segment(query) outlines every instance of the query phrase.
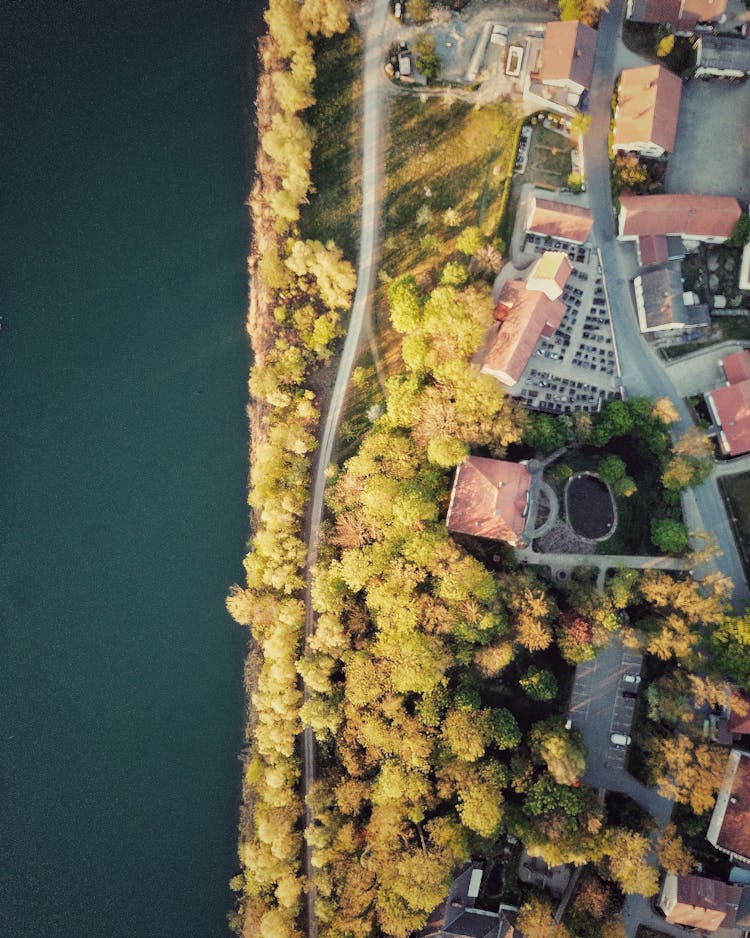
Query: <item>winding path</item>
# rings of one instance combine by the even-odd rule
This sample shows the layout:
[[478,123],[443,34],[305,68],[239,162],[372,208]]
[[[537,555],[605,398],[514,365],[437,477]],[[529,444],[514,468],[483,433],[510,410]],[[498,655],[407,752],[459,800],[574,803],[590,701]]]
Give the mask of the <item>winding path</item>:
[[[358,17],[363,34],[363,126],[362,203],[357,283],[348,329],[328,407],[324,414],[322,433],[313,478],[308,523],[308,544],[305,598],[306,606],[305,639],[309,639],[314,632],[315,618],[311,600],[312,572],[317,561],[326,477],[353,367],[358,352],[375,282],[383,170],[381,119],[381,106],[386,79],[383,70],[383,36],[389,8],[389,0],[372,0],[371,6]],[[306,726],[302,739],[303,758],[302,785],[305,801],[315,779],[316,761],[315,737],[311,729]],[[316,938],[317,926],[315,915],[316,892],[313,885],[312,847],[305,844],[305,872],[309,885],[306,895],[307,935]],[[311,810],[306,806],[306,826],[312,823]],[[303,697],[309,698],[306,686]]]

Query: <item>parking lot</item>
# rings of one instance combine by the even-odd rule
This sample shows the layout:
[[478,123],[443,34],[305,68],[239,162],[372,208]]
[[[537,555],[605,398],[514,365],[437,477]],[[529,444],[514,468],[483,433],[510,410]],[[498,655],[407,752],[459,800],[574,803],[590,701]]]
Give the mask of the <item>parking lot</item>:
[[586,769],[624,770],[628,747],[613,744],[611,740],[612,733],[629,737],[638,693],[643,683],[628,683],[623,679],[628,675],[633,676],[640,675],[642,655],[622,647],[616,640],[592,661],[578,665],[571,700],[569,714],[572,726],[582,732],[589,751]]
[[567,310],[560,327],[551,337],[540,340],[512,394],[520,397],[528,407],[555,413],[597,412],[605,401],[620,397],[619,368],[606,295],[596,253],[588,246],[527,234],[523,246],[523,253],[531,257],[549,250],[566,252],[574,269],[561,296]]
[[670,157],[665,182],[666,191],[670,193],[695,193],[733,196],[746,201],[750,193],[750,123],[746,120],[750,109],[750,82],[710,81],[694,79],[684,83],[680,108],[675,151]]

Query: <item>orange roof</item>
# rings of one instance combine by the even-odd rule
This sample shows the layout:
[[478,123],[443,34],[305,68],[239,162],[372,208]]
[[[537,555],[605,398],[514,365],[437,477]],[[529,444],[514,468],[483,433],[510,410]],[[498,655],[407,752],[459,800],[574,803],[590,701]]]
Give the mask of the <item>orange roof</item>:
[[731,886],[720,881],[696,875],[681,875],[676,877],[677,901],[666,917],[666,921],[696,928],[702,928],[713,932],[724,922],[730,912],[729,922],[733,924],[742,889],[738,886]]
[[750,754],[740,750],[732,750],[729,757],[726,776],[718,796],[706,839],[720,849],[750,862]]
[[721,360],[721,364],[727,379],[730,384],[736,384],[750,378],[750,351],[744,348],[742,351],[735,353],[726,357]]
[[677,235],[698,240],[706,238],[727,238],[731,236],[734,226],[742,213],[738,202],[734,197],[684,194],[644,195],[621,194],[620,201],[619,235],[623,237]]
[[537,290],[528,290],[525,281],[515,280],[506,283],[498,300],[498,306],[502,308],[504,319],[501,325],[495,324],[491,327],[487,351],[483,359],[482,370],[495,376],[504,383],[512,385],[518,381],[544,330],[549,334],[558,328],[565,314],[565,306],[560,299],[551,300],[543,293]]
[[568,204],[535,197],[530,204],[529,220],[526,227],[528,231],[576,243],[583,243],[588,239],[593,223],[593,218],[590,210],[581,206]]
[[[740,689],[735,689],[729,705],[730,711],[728,726],[730,733],[739,735],[750,734],[750,695],[743,693]],[[733,709],[734,706],[737,710]]]
[[721,445],[729,455],[739,455],[750,451],[750,378],[735,384],[718,388],[708,394],[707,398],[716,418],[722,429],[724,440]]
[[633,0],[632,6],[631,19],[638,22],[661,23],[667,23],[682,29],[693,28],[698,21],[710,21],[718,19],[726,10],[728,0]]
[[500,460],[471,456],[457,468],[446,523],[450,531],[505,541],[515,546],[523,534],[531,476],[525,465]]
[[657,236],[645,236],[639,238],[639,243],[640,262],[643,267],[650,266],[656,264],[663,264],[667,263],[669,256],[668,245],[666,236],[659,235]]
[[590,88],[596,47],[596,31],[574,19],[569,21],[554,21],[547,24],[542,52],[542,63],[538,78],[543,82],[571,82],[586,88]]
[[614,132],[613,149],[629,149],[632,145],[640,143],[651,143],[670,153],[674,151],[679,110],[682,88],[682,82],[678,76],[659,65],[650,65],[637,68],[625,69],[621,74],[618,92],[618,107]]

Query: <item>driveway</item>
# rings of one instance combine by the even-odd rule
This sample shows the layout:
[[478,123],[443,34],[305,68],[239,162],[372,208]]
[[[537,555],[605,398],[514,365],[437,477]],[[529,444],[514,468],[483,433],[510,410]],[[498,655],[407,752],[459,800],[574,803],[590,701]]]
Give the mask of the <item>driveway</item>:
[[670,158],[665,181],[666,191],[672,193],[693,193],[734,196],[745,201],[750,195],[750,82],[735,83],[730,81],[693,79],[684,84],[678,124],[675,151]]
[[741,350],[745,346],[738,342],[725,342],[688,354],[672,361],[665,366],[677,392],[683,397],[704,393],[725,384],[726,380],[719,364],[720,359]]

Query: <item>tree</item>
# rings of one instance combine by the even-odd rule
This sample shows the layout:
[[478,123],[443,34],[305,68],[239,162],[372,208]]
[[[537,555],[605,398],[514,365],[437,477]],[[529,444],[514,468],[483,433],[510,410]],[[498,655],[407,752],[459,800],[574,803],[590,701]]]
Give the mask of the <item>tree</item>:
[[673,51],[675,43],[675,35],[670,32],[669,34],[661,38],[658,43],[656,50],[656,55],[661,58],[663,58],[669,55]]
[[[428,84],[432,84],[439,77],[442,67],[442,63],[435,49],[435,39],[433,35],[429,34],[422,34],[416,38],[415,49],[417,53],[416,64],[418,70],[426,79]],[[410,5],[410,10],[414,9]]]
[[696,863],[694,856],[686,847],[678,832],[674,822],[669,822],[659,833],[656,841],[655,852],[660,865],[667,871],[676,874],[682,875],[690,873],[695,867]]
[[466,255],[472,255],[478,252],[486,243],[486,239],[480,228],[474,226],[470,226],[463,229],[456,241],[456,246],[457,250]]
[[268,8],[264,15],[270,31],[278,46],[280,54],[285,58],[290,58],[302,46],[308,43],[307,32],[302,24],[300,6],[298,0],[270,0]]
[[607,835],[607,853],[609,857],[609,866],[611,877],[624,893],[638,893],[647,897],[654,895],[658,891],[659,875],[657,869],[649,865],[648,858],[650,843],[645,835],[625,829],[611,829]]
[[469,264],[469,271],[471,274],[489,279],[494,277],[500,270],[502,265],[502,254],[499,248],[495,244],[487,243],[477,251],[473,255]]
[[583,136],[587,134],[591,126],[592,118],[590,114],[578,112],[571,118],[570,125],[570,131],[571,135],[579,136]]
[[330,37],[337,33],[343,33],[347,31],[349,24],[349,19],[347,7],[345,0],[304,0],[301,9],[300,15],[302,23],[311,35],[321,35],[325,37]]
[[563,415],[553,415],[542,412],[534,412],[530,416],[523,433],[523,442],[544,454],[550,453],[563,446],[573,437],[571,419]]
[[686,528],[682,523],[668,519],[651,519],[651,538],[656,547],[663,552],[673,554],[679,554],[687,548],[689,543],[689,536]]
[[532,896],[520,907],[517,919],[518,930],[526,938],[569,938],[569,932],[564,925],[556,923],[553,916],[551,904],[546,898]]
[[571,171],[567,177],[567,186],[573,193],[578,193],[583,191],[585,182],[584,177],[579,171]]
[[529,697],[535,700],[542,701],[548,701],[554,699],[558,691],[557,681],[552,673],[553,672],[531,665],[524,676],[519,679],[519,683]]
[[419,25],[427,21],[430,17],[432,5],[431,0],[409,0],[408,11],[409,15],[414,23]]
[[567,731],[561,718],[553,717],[534,725],[529,736],[529,743],[533,756],[546,764],[548,770],[557,783],[563,785],[572,785],[577,783],[585,769],[586,749],[582,736],[578,731]]
[[672,738],[651,738],[647,744],[649,769],[660,793],[664,796],[689,805],[696,814],[701,814],[711,808],[723,780],[727,758],[727,751],[711,744],[694,741],[684,734],[679,734]]
[[518,723],[512,713],[507,708],[497,708],[490,711],[489,720],[489,727],[492,738],[498,748],[502,750],[509,749],[514,749],[520,744],[522,736]]
[[750,614],[739,616],[728,613],[711,633],[709,641],[713,658],[718,668],[741,685],[745,690],[750,690]]
[[469,454],[469,446],[456,438],[445,436],[439,436],[431,439],[428,445],[428,459],[434,464],[443,468],[453,468],[465,460]]
[[648,185],[649,179],[648,167],[640,161],[637,155],[632,153],[618,154],[615,158],[615,174],[621,188],[638,193],[644,192]]
[[671,424],[675,422],[679,419],[679,413],[673,402],[668,398],[665,397],[654,400],[652,410],[652,416],[665,424]]
[[750,214],[747,212],[743,212],[735,224],[731,236],[726,243],[727,246],[732,246],[741,247],[748,243],[750,236]]
[[401,333],[408,333],[421,328],[423,317],[423,302],[414,276],[408,275],[396,279],[388,286],[388,296],[391,321],[394,327]]

